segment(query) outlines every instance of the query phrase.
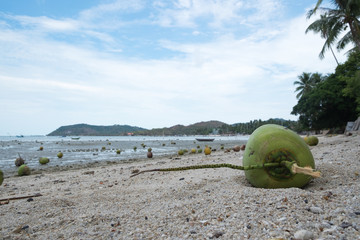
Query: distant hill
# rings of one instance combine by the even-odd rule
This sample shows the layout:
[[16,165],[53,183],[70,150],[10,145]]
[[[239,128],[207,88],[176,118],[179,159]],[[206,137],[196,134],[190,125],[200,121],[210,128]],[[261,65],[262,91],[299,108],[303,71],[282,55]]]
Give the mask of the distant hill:
[[136,127],[135,127],[127,125],[122,125],[104,126],[100,126],[84,124],[74,124],[76,125],[63,126],[54,131],[47,135],[50,136],[104,136],[116,136],[127,135],[127,133],[131,133],[139,131],[143,131],[147,129]]
[[149,130],[144,128],[125,125],[99,126],[84,124],[78,124],[66,126],[63,126],[52,132],[48,136],[117,136],[127,135],[129,133],[133,133],[134,135],[149,136],[164,136],[187,135],[198,135],[221,134],[251,134],[254,130],[262,125],[271,123],[285,126],[296,131],[298,126],[297,121],[286,120],[279,118],[275,118],[263,121],[259,119],[260,120],[255,120],[245,123],[238,123],[230,125],[219,121],[210,121],[200,122],[186,126],[182,125],[177,125],[167,128],[157,128]]
[[201,122],[193,124],[187,126],[181,125],[176,125],[169,128],[160,128],[149,130],[141,131],[134,133],[137,135],[157,136],[161,136],[163,135],[167,136],[182,135],[206,135],[216,133],[221,126],[226,125],[228,125],[224,123],[219,121],[208,121],[204,122]]

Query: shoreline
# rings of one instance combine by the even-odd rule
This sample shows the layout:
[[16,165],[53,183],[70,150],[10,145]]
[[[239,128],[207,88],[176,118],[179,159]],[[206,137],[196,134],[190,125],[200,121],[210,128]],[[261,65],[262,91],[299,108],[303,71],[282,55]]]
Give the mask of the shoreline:
[[[215,141],[210,143],[204,142],[199,143],[192,137],[153,138],[119,137],[114,138],[106,137],[90,137],[75,141],[69,140],[60,140],[57,138],[26,138],[19,140],[8,141],[0,138],[0,169],[4,172],[5,176],[17,175],[17,168],[14,163],[16,158],[20,155],[31,169],[37,172],[45,171],[49,168],[56,169],[80,168],[82,164],[89,166],[103,165],[108,162],[136,161],[137,160],[147,158],[147,151],[149,147],[152,148],[154,158],[167,157],[177,154],[179,149],[188,149],[199,147],[203,148],[207,144],[219,150],[220,146],[224,143],[225,148],[243,144],[247,141],[245,137],[220,138]],[[39,157],[46,157],[50,159],[49,163],[45,165],[39,165]],[[62,152],[64,157],[60,158],[57,157],[57,152]],[[121,150],[121,154],[117,154],[117,150]]]
[[0,189],[0,199],[11,197],[33,195],[39,193],[43,196],[12,201],[0,206],[0,232],[4,239],[50,239],[230,239],[263,239],[280,238],[289,239],[304,233],[313,236],[311,239],[360,239],[360,167],[358,163],[360,156],[360,135],[353,135],[321,136],[319,145],[310,148],[315,160],[316,169],[322,171],[322,178],[312,180],[305,188],[271,189],[254,188],[247,181],[243,172],[230,169],[208,169],[172,172],[150,172],[131,178],[131,171],[202,164],[228,163],[240,165],[243,152],[225,153],[221,151],[213,152],[209,157],[202,154],[190,154],[179,157],[163,157],[123,163],[60,171],[53,171],[21,177],[10,176],[5,179]]

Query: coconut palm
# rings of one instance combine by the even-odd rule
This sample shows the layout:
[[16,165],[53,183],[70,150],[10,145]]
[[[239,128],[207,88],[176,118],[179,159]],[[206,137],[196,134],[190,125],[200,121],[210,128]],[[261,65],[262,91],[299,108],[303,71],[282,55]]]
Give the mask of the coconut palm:
[[328,20],[326,14],[322,15],[321,15],[319,20],[318,20],[313,23],[307,28],[306,33],[311,30],[316,32],[320,32],[322,38],[326,39],[325,43],[319,55],[319,58],[322,59],[324,58],[324,55],[327,48],[329,48],[338,66],[339,64],[339,63],[331,46],[333,43],[334,39],[329,37]]
[[322,78],[321,74],[317,73],[311,74],[313,73],[309,73],[303,72],[302,74],[298,76],[298,80],[294,82],[294,85],[298,85],[296,88],[295,92],[299,92],[298,93],[296,96],[297,99],[301,98],[303,96],[307,93],[311,91],[322,79]]
[[[323,59],[325,51],[337,42],[336,46],[338,50],[342,49],[351,42],[355,44],[356,47],[354,49],[360,50],[360,0],[332,0],[331,2],[335,5],[334,9],[330,8],[320,7],[323,1],[324,0],[318,0],[315,8],[308,12],[308,18],[315,14],[320,9],[323,13],[319,19],[315,21],[306,29],[306,34],[308,31],[312,31],[316,33],[320,33],[323,38],[326,38],[326,40],[322,50],[320,53],[319,57]],[[339,36],[345,31],[347,31],[343,37],[338,41]]]

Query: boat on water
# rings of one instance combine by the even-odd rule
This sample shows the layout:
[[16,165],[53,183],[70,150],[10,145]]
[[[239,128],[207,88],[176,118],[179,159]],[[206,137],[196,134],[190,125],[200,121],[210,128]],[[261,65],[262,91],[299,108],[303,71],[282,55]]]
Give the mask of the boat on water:
[[211,142],[215,140],[214,138],[196,138],[197,141],[204,142]]
[[72,140],[79,140],[81,138],[79,137],[71,137]]
[[23,138],[25,136],[23,135],[18,135],[15,137],[19,138]]

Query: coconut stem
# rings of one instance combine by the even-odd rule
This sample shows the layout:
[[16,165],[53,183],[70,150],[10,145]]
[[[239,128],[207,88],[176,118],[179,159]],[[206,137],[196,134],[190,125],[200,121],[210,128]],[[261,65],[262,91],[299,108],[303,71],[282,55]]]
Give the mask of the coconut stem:
[[317,178],[321,177],[321,173],[317,171],[316,172],[310,167],[309,166],[305,167],[300,167],[295,163],[293,163],[291,168],[290,171],[294,174],[299,173],[311,176],[315,178]]
[[177,171],[192,170],[196,169],[219,168],[229,168],[239,170],[249,170],[266,168],[271,167],[275,167],[284,166],[288,168],[293,174],[299,173],[312,176],[315,177],[320,177],[320,172],[314,172],[312,168],[311,167],[307,167],[303,168],[298,166],[295,162],[283,161],[282,162],[272,163],[267,163],[256,165],[241,166],[230,164],[222,163],[224,164],[217,164],[199,165],[189,166],[174,168],[154,169],[141,171],[130,176],[131,177],[137,176],[137,175],[148,172],[163,171],[163,172],[168,171]]
[[276,167],[280,166],[280,163],[267,163],[260,165],[259,165],[240,166],[236,165],[223,163],[224,164],[218,164],[198,165],[190,166],[174,168],[155,169],[149,170],[145,170],[132,175],[130,176],[133,177],[140,174],[148,172],[163,171],[178,171],[191,170],[198,169],[217,168],[229,168],[239,170],[246,170],[259,169],[269,167]]

